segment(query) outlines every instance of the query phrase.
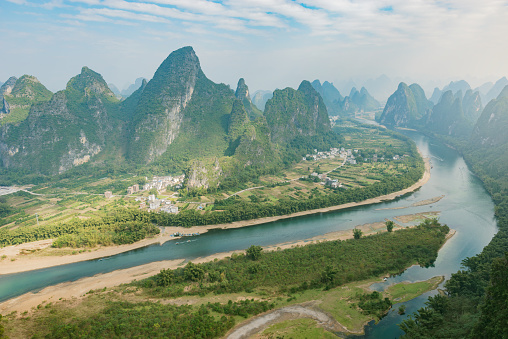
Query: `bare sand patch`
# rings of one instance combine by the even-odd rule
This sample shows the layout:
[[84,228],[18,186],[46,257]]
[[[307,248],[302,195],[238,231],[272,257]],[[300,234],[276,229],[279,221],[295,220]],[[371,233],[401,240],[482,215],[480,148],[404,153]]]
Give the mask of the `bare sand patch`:
[[411,207],[417,207],[421,206],[428,205],[435,203],[439,201],[446,196],[444,195],[442,195],[440,196],[424,200],[419,201],[407,206],[402,206],[398,207],[388,208],[376,209],[379,210],[390,210],[403,209]]
[[289,306],[267,312],[242,323],[230,331],[225,337],[229,339],[234,339],[247,338],[256,333],[259,333],[273,324],[290,319],[304,318],[308,318],[316,320],[320,326],[332,332],[345,331],[346,329],[332,317],[321,310],[314,307],[316,303],[315,301],[310,301],[302,304]]
[[443,198],[445,197],[445,195],[441,195],[441,196],[436,197],[421,201],[414,203],[410,206],[415,207],[426,205],[429,205],[435,203],[439,201]]
[[422,220],[428,218],[433,218],[439,216],[440,212],[441,211],[431,211],[433,212],[428,211],[430,212],[425,212],[413,214],[398,216],[394,217],[395,220],[402,223],[407,223],[412,222],[416,220]]

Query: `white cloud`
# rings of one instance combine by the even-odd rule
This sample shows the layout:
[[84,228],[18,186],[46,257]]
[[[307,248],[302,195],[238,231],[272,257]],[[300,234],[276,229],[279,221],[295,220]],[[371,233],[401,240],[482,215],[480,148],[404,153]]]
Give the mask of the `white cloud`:
[[7,1],[15,4],[22,5],[27,4],[27,1],[25,0],[7,0]]
[[[45,5],[45,11],[37,10],[40,15],[14,19],[2,25],[11,32],[18,31],[26,34],[25,39],[4,38],[8,59],[16,63],[17,50],[29,49],[32,55],[46,55],[50,59],[50,48],[63,54],[70,53],[82,63],[88,56],[104,69],[117,68],[126,64],[111,65],[112,60],[125,59],[125,54],[138,56],[149,53],[152,62],[144,70],[145,74],[174,49],[191,44],[207,58],[202,58],[212,79],[234,85],[239,76],[251,78],[255,88],[283,87],[283,82],[298,83],[297,79],[321,77],[331,80],[350,76],[388,73],[398,75],[410,74],[420,77],[443,76],[450,77],[467,71],[474,75],[508,73],[508,65],[504,60],[508,50],[505,36],[508,31],[508,7],[506,1],[486,0],[481,2],[469,0],[227,0],[220,2],[208,0],[54,0],[45,2],[18,0],[7,1],[32,8]],[[124,47],[107,48],[108,55],[95,51],[98,40],[126,43]],[[141,74],[124,75],[117,69],[120,85]],[[52,47],[27,44],[43,38]],[[56,32],[56,28],[66,32],[66,38]],[[40,31],[32,32],[35,21]],[[72,48],[79,49],[83,55],[78,55]],[[143,66],[137,65],[129,68],[136,69]],[[262,85],[271,81],[274,85]]]

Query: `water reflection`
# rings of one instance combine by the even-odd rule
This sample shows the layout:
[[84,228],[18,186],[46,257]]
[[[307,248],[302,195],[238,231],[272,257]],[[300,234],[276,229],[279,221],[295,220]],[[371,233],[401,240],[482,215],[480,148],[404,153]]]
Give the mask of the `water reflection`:
[[[194,238],[192,242],[176,245],[176,241],[169,241],[162,245],[154,245],[110,257],[101,261],[96,260],[66,265],[29,272],[0,276],[0,301],[31,291],[35,291],[48,286],[67,281],[73,281],[80,278],[162,260],[183,259],[193,259],[218,253],[248,248],[252,244],[266,246],[305,239],[335,231],[350,229],[357,225],[382,221],[386,219],[393,220],[394,216],[431,211],[440,211],[440,221],[457,230],[457,234],[442,248],[434,266],[429,268],[411,267],[400,276],[389,278],[387,282],[375,288],[398,282],[426,280],[437,275],[443,275],[447,278],[459,269],[461,261],[465,258],[479,253],[495,234],[494,207],[492,201],[479,180],[469,171],[465,162],[455,151],[436,141],[412,131],[403,132],[412,138],[425,156],[430,157],[433,165],[429,182],[416,192],[404,196],[393,201],[332,212],[287,219],[239,229],[213,230]],[[371,338],[395,337],[401,334],[396,324],[405,318],[392,310],[378,325],[368,326],[366,337]],[[423,296],[406,303],[408,315],[422,306],[427,297]],[[442,195],[446,196],[439,201],[430,205],[410,207],[412,203]],[[391,209],[397,207],[408,207],[403,209]]]

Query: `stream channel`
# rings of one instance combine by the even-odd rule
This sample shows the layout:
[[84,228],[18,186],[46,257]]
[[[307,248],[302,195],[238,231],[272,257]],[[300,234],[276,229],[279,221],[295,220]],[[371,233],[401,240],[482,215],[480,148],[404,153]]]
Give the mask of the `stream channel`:
[[[439,221],[458,231],[441,250],[433,267],[425,268],[413,266],[400,275],[374,285],[373,289],[382,290],[389,284],[405,281],[422,281],[438,275],[443,275],[448,279],[450,275],[460,269],[462,260],[479,253],[497,231],[494,215],[494,204],[480,181],[469,169],[463,158],[454,150],[436,140],[412,131],[401,131],[413,139],[425,157],[430,157],[432,166],[430,180],[421,188],[415,192],[388,202],[324,213],[286,219],[244,228],[223,230],[213,230],[196,237],[188,238],[192,241],[176,246],[178,240],[150,246],[98,260],[93,260],[21,273],[5,275],[0,275],[0,302],[31,291],[34,292],[51,285],[157,261],[185,258],[189,260],[222,252],[245,249],[254,244],[264,246],[307,239],[330,232],[351,229],[358,225],[382,221],[402,215],[432,211],[440,211]],[[410,314],[422,307],[429,296],[436,294],[437,289],[405,303],[406,307],[406,315],[400,316],[397,311],[400,304],[395,304],[387,315],[377,324],[370,323],[366,328],[365,338],[394,338],[404,333],[396,326]],[[414,207],[410,206],[416,202],[436,197],[444,195],[443,199],[433,204]],[[393,208],[408,207],[403,209]]]

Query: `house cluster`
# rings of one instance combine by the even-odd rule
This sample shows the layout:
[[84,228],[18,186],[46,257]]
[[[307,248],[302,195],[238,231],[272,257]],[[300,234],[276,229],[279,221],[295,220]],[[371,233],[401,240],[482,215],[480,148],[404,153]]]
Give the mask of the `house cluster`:
[[177,190],[178,189],[182,188],[183,183],[185,178],[185,174],[183,174],[179,176],[154,176],[151,182],[146,183],[143,187],[143,190],[149,190],[153,188],[157,189],[158,191],[163,190],[164,190],[169,186],[175,186]]
[[159,211],[173,214],[177,214],[179,211],[177,206],[173,204],[172,200],[166,199],[158,199],[154,194],[148,196],[148,198],[142,197],[138,197],[134,200],[140,202],[140,209],[144,209],[148,207],[149,211],[154,211],[160,209]]
[[301,160],[307,160],[311,159],[315,160],[326,159],[326,158],[333,159],[337,157],[344,158],[351,164],[356,164],[356,162],[354,154],[358,154],[358,149],[346,149],[343,147],[341,148],[332,148],[328,151],[322,152],[318,152],[317,149],[314,149],[314,154],[308,154]]
[[139,192],[139,186],[140,185],[136,184],[132,186],[129,186],[127,189],[127,194],[130,195],[134,193]]
[[309,159],[317,160],[329,158],[332,159],[336,157],[342,157],[342,153],[341,155],[339,148],[331,148],[329,151],[319,152],[315,148],[314,150],[314,154],[307,154],[304,158],[303,156],[302,160],[311,160]]
[[335,188],[342,187],[342,185],[337,179],[333,179],[329,178],[326,174],[319,174],[315,172],[311,173],[311,176],[316,177],[317,177],[321,180],[321,184],[322,184],[328,187]]

